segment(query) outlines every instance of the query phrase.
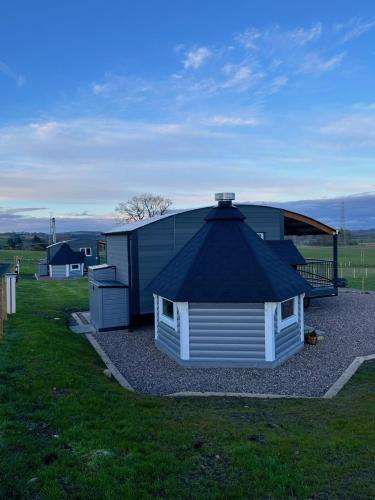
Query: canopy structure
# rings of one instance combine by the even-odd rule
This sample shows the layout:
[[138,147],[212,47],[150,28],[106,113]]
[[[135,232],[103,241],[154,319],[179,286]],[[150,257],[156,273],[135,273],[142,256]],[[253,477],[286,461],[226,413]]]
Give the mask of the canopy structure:
[[289,211],[284,209],[284,236],[297,236],[320,235],[330,235],[332,236],[337,234],[337,230],[325,224],[305,215]]

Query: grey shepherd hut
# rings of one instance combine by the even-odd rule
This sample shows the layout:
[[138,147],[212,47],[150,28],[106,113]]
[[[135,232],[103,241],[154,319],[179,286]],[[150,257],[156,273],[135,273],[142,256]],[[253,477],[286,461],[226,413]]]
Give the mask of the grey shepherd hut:
[[[98,330],[114,330],[137,324],[147,318],[152,318],[154,314],[154,301],[150,283],[158,274],[202,227],[206,224],[205,219],[212,209],[211,206],[168,213],[162,216],[121,225],[106,233],[106,265],[90,266],[88,272],[90,288],[90,312],[93,325]],[[245,203],[237,204],[245,218],[244,224],[248,226],[262,239],[270,245],[279,256],[296,269],[301,276],[310,283],[311,289],[306,292],[306,298],[337,295],[337,233],[335,229],[304,215],[279,208]],[[331,240],[332,248],[332,259],[303,259],[289,237],[321,236],[326,235],[328,245]]]
[[275,367],[300,350],[304,342],[304,295],[312,288],[286,260],[279,256],[276,251],[244,222],[246,218],[231,202],[233,196],[229,193],[218,195],[219,205],[208,213],[203,226],[197,233],[151,282],[150,288],[154,293],[155,323],[155,340],[158,347],[179,363],[188,366],[245,367]]

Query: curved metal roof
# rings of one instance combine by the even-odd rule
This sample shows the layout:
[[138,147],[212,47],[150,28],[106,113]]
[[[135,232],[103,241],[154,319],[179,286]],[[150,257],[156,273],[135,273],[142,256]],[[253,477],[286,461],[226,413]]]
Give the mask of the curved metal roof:
[[[266,205],[259,205],[248,203],[237,203],[233,206],[252,206],[272,209],[281,211],[284,216],[285,235],[307,235],[328,234],[330,235],[337,234],[337,230],[308,216],[295,212],[289,211],[279,207],[273,207]],[[213,208],[213,206],[207,206],[190,209],[184,209],[171,211],[163,215],[137,221],[121,224],[104,233],[106,235],[110,235],[128,233],[170,217],[177,216],[183,213],[192,212],[198,210]]]

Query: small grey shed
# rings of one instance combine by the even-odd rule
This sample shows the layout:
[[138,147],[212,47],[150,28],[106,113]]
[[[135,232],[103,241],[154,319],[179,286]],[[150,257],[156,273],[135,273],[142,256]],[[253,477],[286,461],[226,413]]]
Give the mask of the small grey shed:
[[88,271],[90,308],[91,322],[97,331],[104,331],[122,329],[129,327],[129,290],[128,286],[116,280],[116,270],[115,266],[103,264],[104,265],[91,266]]
[[304,324],[303,301],[305,293],[310,290],[310,286],[302,277],[244,222],[245,216],[230,201],[235,198],[230,192],[217,195],[220,204],[206,216],[206,222],[198,232],[152,281],[150,288],[154,294],[155,322],[155,340],[158,347],[179,363],[186,366],[245,367],[273,367],[279,365],[302,348],[304,340]]

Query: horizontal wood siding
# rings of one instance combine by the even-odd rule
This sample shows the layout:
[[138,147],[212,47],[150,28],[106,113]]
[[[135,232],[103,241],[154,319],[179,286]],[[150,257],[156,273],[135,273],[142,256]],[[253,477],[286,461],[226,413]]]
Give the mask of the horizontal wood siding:
[[[175,215],[138,229],[138,248],[140,304],[140,314],[153,313],[153,302],[152,291],[146,288],[150,282],[172,258],[196,233],[204,223],[204,219],[211,209],[207,207]],[[240,209],[247,218],[245,222],[256,232],[265,232],[265,239],[283,239],[282,227],[283,221],[282,210],[267,207],[238,205]],[[115,236],[108,236],[107,243],[107,253],[111,244],[111,240]],[[112,258],[107,258],[108,263],[114,263]]]
[[174,357],[180,358],[180,334],[179,323],[178,326],[177,331],[162,321],[158,321],[157,328],[158,329],[157,336],[157,341],[163,349],[169,353]]
[[190,361],[221,361],[240,362],[265,361],[264,304],[189,304],[190,340]]
[[111,235],[107,236],[107,263],[116,266],[116,279],[121,282],[125,284],[129,285],[129,269],[128,254],[127,235],[121,234],[123,235]]
[[298,322],[283,329],[279,332],[276,332],[275,342],[276,360],[287,355],[291,351],[295,350],[299,346],[301,345],[301,336],[300,323]]
[[52,278],[66,278],[66,265],[53,265],[52,267],[51,265],[52,271]]

